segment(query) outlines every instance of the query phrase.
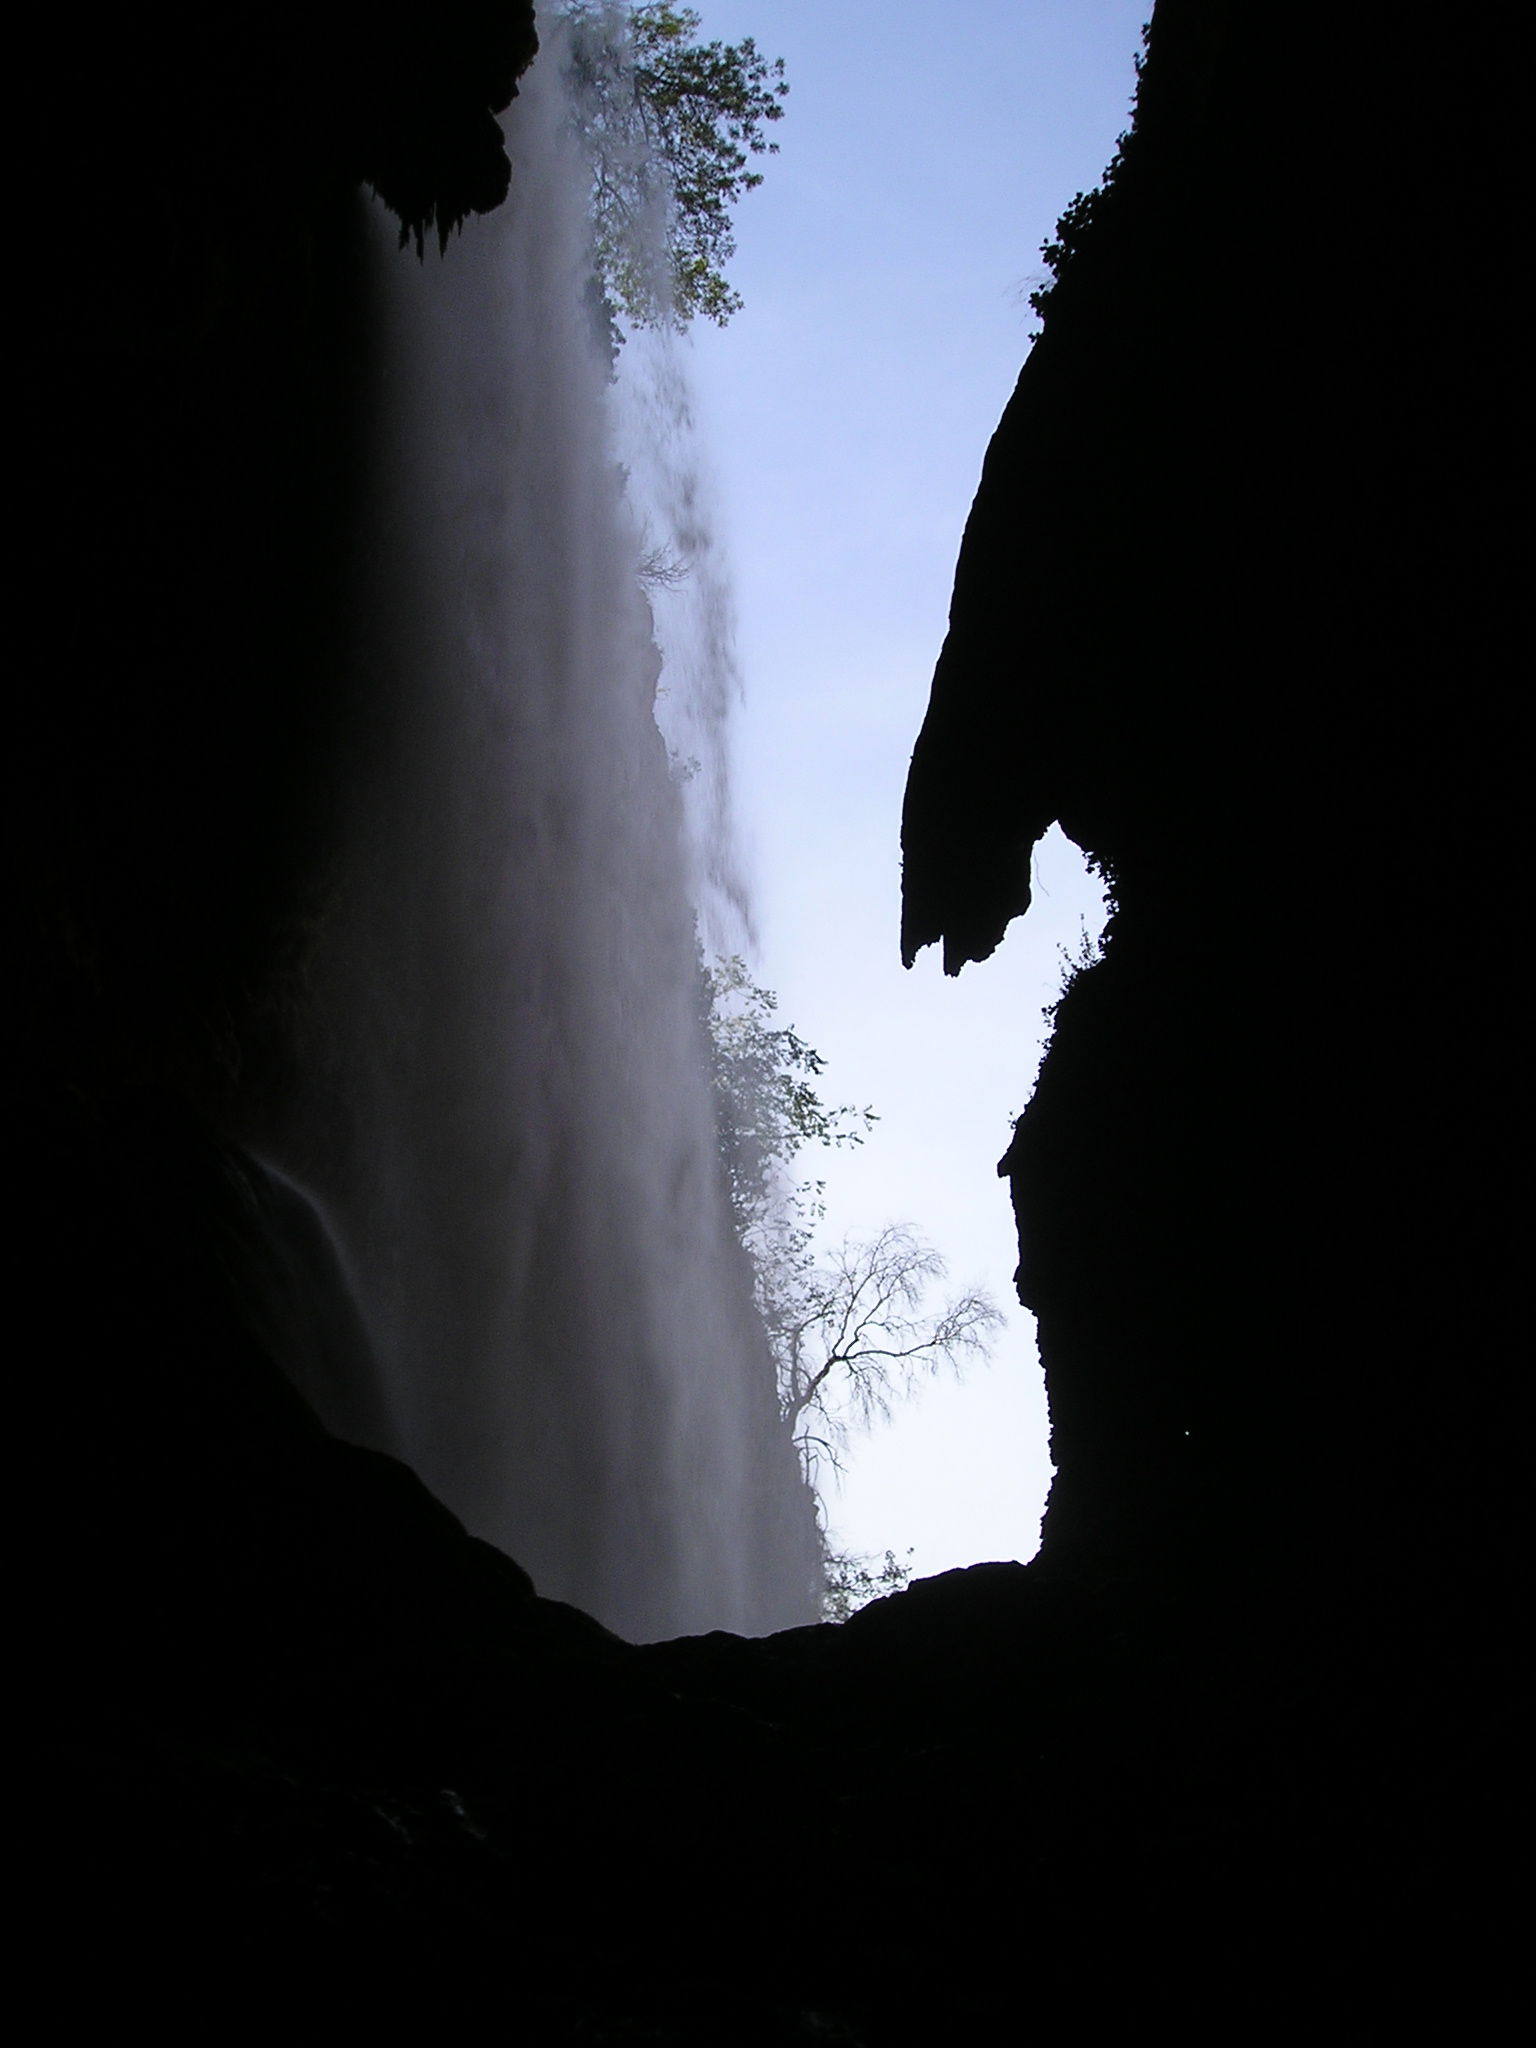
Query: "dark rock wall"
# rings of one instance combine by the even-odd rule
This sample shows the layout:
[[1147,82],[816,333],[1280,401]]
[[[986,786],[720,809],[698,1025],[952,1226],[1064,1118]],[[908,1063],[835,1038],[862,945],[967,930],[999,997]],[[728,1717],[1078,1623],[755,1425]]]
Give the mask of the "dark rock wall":
[[1059,1471],[1045,1556],[1066,1567],[1206,1582],[1219,1600],[1288,1594],[1322,1572],[1344,1606],[1455,1618],[1469,1568],[1484,1585],[1508,1556],[1510,1350],[1518,1326],[1512,1216],[1513,975],[1521,889],[1514,709],[1521,655],[1517,336],[1510,282],[1519,129],[1508,91],[1512,55],[1496,20],[1406,17],[1387,35],[1373,10],[1302,7],[1277,16],[1205,0],[1164,0],[1155,17],[1133,131],[1047,302],[1044,327],[992,445],[961,553],[950,626],[909,780],[904,829],[906,954],[941,940],[949,972],[987,955],[1028,900],[1028,848],[1054,818],[1113,874],[1118,905],[1105,961],[1068,994],[1037,1093],[1005,1162],[1020,1220],[1022,1297],[1040,1313]]
[[440,231],[505,196],[508,166],[492,109],[506,106],[535,47],[530,0],[454,0],[456,4],[61,13],[35,23],[12,129],[26,178],[11,326],[18,357],[10,482],[19,537],[12,653],[13,740],[7,789],[8,871],[20,901],[11,929],[24,1064],[92,1088],[223,1078],[279,968],[292,962],[338,776],[350,546],[368,483],[370,411],[377,377],[364,277],[362,183],[374,186],[410,234]]
[[1134,131],[1061,261],[1040,336],[993,442],[964,540],[948,634],[909,779],[904,824],[905,953],[941,941],[948,972],[985,958],[1029,900],[1028,849],[1055,818],[1112,876],[1117,906],[1103,962],[1070,986],[1034,1098],[1003,1161],[1020,1227],[1019,1293],[1038,1312],[1058,1467],[1037,1574],[1110,1604],[1149,1667],[1166,1656],[1182,1732],[1222,1702],[1192,1781],[1246,1815],[1250,1846],[1222,1852],[1232,1882],[1288,1872],[1272,1924],[1314,1981],[1417,1980],[1426,1999],[1490,1996],[1501,1911],[1487,1828],[1511,1767],[1524,1458],[1514,1401],[1521,1321],[1518,959],[1525,887],[1517,679],[1529,670],[1527,509],[1516,483],[1525,380],[1510,269],[1521,144],[1508,20],[1303,8],[1276,14],[1204,0],[1161,0],[1152,28]]
[[319,1430],[276,1364],[296,1347],[321,1374],[356,1337],[314,1218],[275,1228],[288,1195],[212,1135],[282,1079],[273,1056],[286,978],[302,972],[306,924],[359,717],[358,687],[346,664],[352,540],[367,490],[374,382],[361,181],[393,199],[405,230],[450,222],[505,195],[507,166],[493,116],[535,50],[531,5],[60,12],[34,21],[11,127],[27,179],[13,294],[12,599],[6,775],[6,1063],[13,1496],[35,1545],[22,1605],[36,1633],[29,1690],[52,1713],[207,1694],[215,1669],[261,1667],[303,1566],[284,1517],[320,1469]]

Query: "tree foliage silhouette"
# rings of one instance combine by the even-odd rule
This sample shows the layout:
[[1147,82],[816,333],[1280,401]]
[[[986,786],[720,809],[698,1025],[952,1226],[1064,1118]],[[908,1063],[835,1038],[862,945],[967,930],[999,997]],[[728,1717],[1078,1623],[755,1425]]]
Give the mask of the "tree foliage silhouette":
[[589,157],[597,284],[611,328],[621,319],[634,326],[683,325],[698,315],[723,326],[743,303],[724,275],[735,252],[731,210],[743,194],[763,181],[752,160],[777,151],[764,130],[783,116],[784,61],[764,59],[750,36],[737,44],[699,41],[700,16],[690,8],[661,4],[621,4],[621,0],[570,0],[563,13],[568,35],[567,65],[581,136]]
[[887,1547],[882,1556],[828,1550],[824,1562],[825,1579],[822,1600],[822,1616],[827,1621],[841,1622],[872,1601],[903,1590],[912,1577],[912,1567]]
[[777,1022],[778,997],[754,982],[743,958],[731,955],[702,970],[711,1076],[717,1107],[721,1154],[737,1229],[750,1250],[788,1198],[804,1214],[818,1213],[822,1182],[790,1183],[790,1169],[799,1151],[809,1143],[836,1149],[860,1144],[878,1118],[871,1107],[824,1103],[814,1083],[826,1065],[821,1055],[791,1027]]
[[825,1217],[824,1182],[795,1178],[792,1169],[804,1145],[842,1147],[861,1143],[877,1119],[872,1109],[824,1103],[814,1084],[826,1062],[793,1028],[777,1023],[777,997],[754,983],[743,960],[733,956],[702,972],[723,1165],[738,1233],[752,1258],[757,1304],[774,1354],[781,1413],[793,1434],[808,1482],[840,1469],[849,1434],[878,1422],[926,1376],[947,1368],[958,1372],[986,1355],[1003,1315],[980,1288],[941,1295],[946,1263],[909,1223],[890,1223],[870,1237],[849,1235],[821,1258],[815,1249]]
[[780,1403],[809,1478],[826,1467],[839,1471],[850,1430],[887,1419],[898,1400],[912,1393],[921,1380],[947,1367],[957,1373],[986,1355],[1004,1316],[984,1291],[973,1288],[932,1300],[946,1276],[945,1260],[909,1224],[888,1224],[871,1237],[846,1236],[823,1263],[809,1261],[783,1279],[771,1304],[769,1330],[778,1366]]

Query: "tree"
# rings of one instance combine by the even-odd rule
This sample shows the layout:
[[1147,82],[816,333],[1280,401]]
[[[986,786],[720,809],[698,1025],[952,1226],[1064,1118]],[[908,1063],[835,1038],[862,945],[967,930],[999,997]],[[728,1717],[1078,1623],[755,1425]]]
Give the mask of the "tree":
[[763,182],[751,160],[777,151],[763,131],[783,116],[784,60],[765,60],[750,37],[734,45],[699,42],[700,17],[693,9],[663,4],[622,4],[622,0],[570,0],[563,13],[568,33],[568,70],[581,138],[589,155],[597,289],[611,330],[619,317],[639,326],[683,325],[699,314],[723,326],[743,302],[726,281],[724,267],[735,253],[730,210],[744,193]]
[[817,1215],[822,1183],[791,1184],[789,1170],[800,1148],[810,1143],[835,1148],[860,1144],[877,1118],[873,1108],[824,1104],[814,1085],[826,1062],[793,1028],[776,1023],[778,996],[754,983],[743,958],[730,955],[700,969],[721,1157],[738,1234],[757,1257],[777,1234],[785,1211]]
[[[1042,245],[1041,254],[1051,276],[1028,295],[1030,309],[1043,320],[1054,292],[1090,238],[1097,222],[1102,224],[1117,199],[1125,166],[1139,144],[1135,123],[1118,137],[1116,150],[1097,187],[1077,193],[1057,220],[1054,238]],[[1138,100],[1145,69],[1145,59],[1139,52],[1134,59]],[[1141,31],[1143,48],[1150,42],[1150,22]]]
[[872,1601],[903,1590],[912,1577],[912,1566],[897,1558],[893,1550],[887,1549],[879,1560],[872,1555],[827,1551],[824,1560],[824,1589],[822,1597],[822,1617],[827,1621],[841,1622]]
[[943,1257],[908,1224],[890,1224],[870,1238],[848,1237],[821,1263],[814,1245],[825,1215],[824,1182],[793,1178],[795,1158],[807,1143],[837,1147],[861,1143],[876,1119],[873,1109],[824,1103],[814,1085],[826,1062],[793,1028],[776,1023],[777,997],[754,983],[744,961],[735,955],[701,971],[721,1156],[738,1234],[752,1258],[757,1305],[775,1357],[781,1414],[792,1432],[809,1482],[827,1467],[838,1471],[849,1432],[881,1420],[924,1376],[984,1356],[1003,1317],[988,1295],[976,1288],[933,1302],[946,1271]]
[[971,1360],[986,1356],[1004,1316],[985,1292],[972,1287],[932,1305],[931,1292],[946,1276],[945,1260],[908,1224],[889,1224],[870,1238],[846,1237],[823,1266],[809,1262],[781,1280],[770,1306],[769,1334],[778,1364],[780,1405],[810,1479],[825,1465],[839,1470],[849,1430],[888,1418],[896,1400],[911,1393],[922,1378],[947,1367],[959,1374]]

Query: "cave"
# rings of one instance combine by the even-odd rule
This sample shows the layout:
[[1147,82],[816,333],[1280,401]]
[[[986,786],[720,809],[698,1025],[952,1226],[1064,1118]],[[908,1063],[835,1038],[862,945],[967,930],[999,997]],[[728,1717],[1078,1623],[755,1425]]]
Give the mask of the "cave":
[[[140,2018],[173,2035],[342,2024],[503,2025],[525,2041],[880,2044],[1151,2023],[1198,2036],[1501,2024],[1519,1939],[1508,1869],[1520,1602],[1515,978],[1523,889],[1516,704],[1526,633],[1517,438],[1515,49],[1506,19],[1303,5],[1266,17],[1226,0],[1157,0],[1131,128],[1095,197],[1073,214],[1037,341],[987,453],[902,818],[904,951],[972,972],[1028,907],[1031,846],[1058,822],[1110,881],[1115,908],[1102,961],[1069,988],[1038,1086],[1002,1162],[1020,1227],[1019,1294],[1039,1317],[1058,1471],[1039,1558],[925,1580],[846,1621],[629,1638],[445,1506],[360,1407],[325,1427],[316,1395],[362,1340],[317,1212],[260,1160],[298,1086],[283,1020],[369,717],[369,669],[348,660],[360,535],[377,503],[379,312],[356,197],[367,185],[423,254],[517,198],[511,135],[539,62],[530,7],[456,4],[48,25],[21,117],[30,179],[19,484],[22,540],[10,812],[19,1493],[27,1962],[61,2026]],[[305,1394],[274,1361],[297,1341],[313,1367]],[[1321,847],[1354,878],[1347,903],[1321,883]]]

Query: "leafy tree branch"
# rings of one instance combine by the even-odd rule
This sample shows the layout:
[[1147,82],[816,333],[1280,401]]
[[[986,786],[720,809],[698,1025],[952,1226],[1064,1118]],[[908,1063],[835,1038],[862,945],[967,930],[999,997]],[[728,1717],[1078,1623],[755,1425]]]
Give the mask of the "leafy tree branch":
[[881,1557],[829,1550],[825,1560],[825,1587],[822,1610],[824,1619],[841,1622],[872,1601],[903,1590],[912,1577],[912,1567],[888,1548]]
[[726,280],[725,267],[735,253],[731,210],[743,195],[763,182],[754,160],[777,151],[765,130],[783,117],[784,64],[763,57],[750,36],[735,44],[699,41],[700,17],[693,9],[651,1],[637,5],[617,0],[568,0],[562,16],[567,32],[567,73],[591,172],[591,201],[598,291],[616,342],[621,319],[633,326],[682,325],[699,315],[723,326],[743,302]]

